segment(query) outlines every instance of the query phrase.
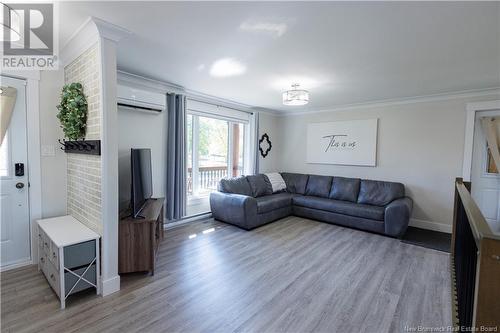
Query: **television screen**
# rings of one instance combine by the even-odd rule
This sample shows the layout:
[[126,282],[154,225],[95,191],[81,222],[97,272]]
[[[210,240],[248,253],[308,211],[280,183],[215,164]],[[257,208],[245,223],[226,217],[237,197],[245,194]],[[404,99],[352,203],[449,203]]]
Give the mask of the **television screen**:
[[134,218],[137,218],[142,210],[147,199],[151,198],[152,194],[152,179],[151,156],[151,149],[131,149],[131,173],[132,177],[131,196],[131,202],[132,214]]

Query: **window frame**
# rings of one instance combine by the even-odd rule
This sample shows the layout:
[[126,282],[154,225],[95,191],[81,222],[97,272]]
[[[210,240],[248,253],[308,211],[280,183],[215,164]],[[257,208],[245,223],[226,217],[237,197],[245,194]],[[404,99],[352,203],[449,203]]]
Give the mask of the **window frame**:
[[[187,192],[187,185],[186,188],[186,196],[194,198],[198,197],[200,187],[199,180],[199,155],[198,151],[199,141],[199,125],[200,117],[209,118],[224,121],[227,123],[228,129],[227,161],[227,175],[232,177],[233,165],[234,141],[233,136],[234,132],[233,125],[242,125],[243,135],[242,134],[243,141],[241,154],[243,162],[241,174],[244,174],[248,164],[247,151],[246,147],[248,146],[250,137],[248,134],[250,124],[243,121],[230,120],[225,117],[218,117],[214,116],[210,113],[205,114],[198,112],[193,112],[190,110],[186,110],[186,116],[191,116],[191,136],[192,140],[191,145],[191,155],[189,156],[187,148],[188,143],[188,133],[189,129],[186,130],[186,153],[191,161],[191,167],[192,193],[190,196]],[[190,165],[187,162],[186,165]]]
[[2,147],[5,143],[6,155],[5,153],[7,168],[6,167],[7,175],[2,175],[0,172],[0,179],[8,180],[13,178],[13,171],[12,164],[13,166],[12,159],[12,151],[11,147],[12,143],[11,136],[11,132],[9,128],[6,132],[4,139],[4,142],[2,142]]

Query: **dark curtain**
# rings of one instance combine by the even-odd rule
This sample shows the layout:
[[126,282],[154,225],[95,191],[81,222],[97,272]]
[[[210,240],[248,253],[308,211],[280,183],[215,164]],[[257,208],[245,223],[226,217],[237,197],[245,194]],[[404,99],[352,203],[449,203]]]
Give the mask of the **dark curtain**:
[[185,131],[186,121],[186,112],[185,108],[186,102],[186,97],[182,95],[171,93],[167,94],[168,120],[167,147],[167,159],[166,164],[167,168],[166,183],[166,217],[169,222],[177,220],[185,216],[186,210],[186,139]]

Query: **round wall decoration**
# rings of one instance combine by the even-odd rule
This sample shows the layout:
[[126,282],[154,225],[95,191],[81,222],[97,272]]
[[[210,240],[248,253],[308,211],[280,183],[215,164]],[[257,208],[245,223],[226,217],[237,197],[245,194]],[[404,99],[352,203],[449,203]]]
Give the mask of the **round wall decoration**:
[[264,133],[259,141],[259,150],[262,157],[265,158],[271,150],[272,146],[272,144],[267,133]]

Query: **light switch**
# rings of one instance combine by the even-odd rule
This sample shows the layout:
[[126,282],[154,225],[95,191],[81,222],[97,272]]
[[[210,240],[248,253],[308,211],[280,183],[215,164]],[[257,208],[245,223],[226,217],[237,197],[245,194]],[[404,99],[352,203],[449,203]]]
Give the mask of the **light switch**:
[[47,157],[51,157],[55,156],[55,147],[52,145],[42,145],[41,148],[41,156]]

